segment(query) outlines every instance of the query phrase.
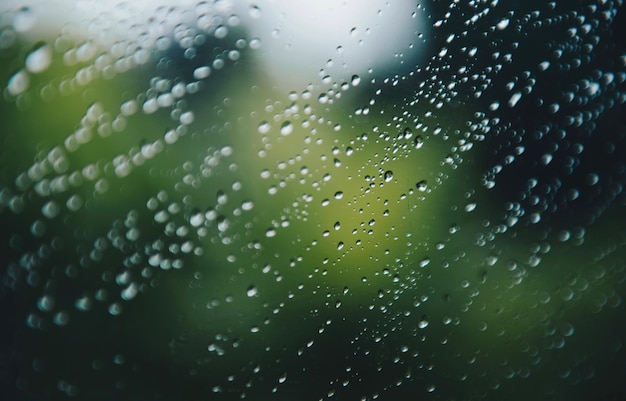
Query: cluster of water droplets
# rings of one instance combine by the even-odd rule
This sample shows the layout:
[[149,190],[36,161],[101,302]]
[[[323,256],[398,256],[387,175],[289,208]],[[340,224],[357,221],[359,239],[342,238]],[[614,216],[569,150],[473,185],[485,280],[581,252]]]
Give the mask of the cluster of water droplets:
[[[148,354],[170,352],[175,363],[164,370],[181,376],[189,394],[237,394],[240,399],[311,391],[317,400],[357,395],[363,400],[398,398],[417,393],[451,399],[473,388],[479,400],[492,390],[514,395],[515,382],[553,371],[570,385],[593,380],[601,366],[588,354],[558,352],[589,338],[576,336],[581,304],[597,316],[619,310],[624,282],[623,238],[587,240],[591,224],[624,203],[624,125],[613,121],[625,105],[626,55],[611,37],[621,2],[604,1],[578,8],[558,3],[530,2],[512,11],[496,0],[433,5],[430,58],[405,74],[349,74],[350,79],[333,78],[336,54],[320,67],[319,80],[284,94],[254,75],[254,52],[263,48],[260,39],[246,37],[245,20],[262,18],[263,10],[251,3],[247,16],[234,14],[230,1],[200,2],[191,8],[159,6],[147,17],[129,17],[130,4],[87,20],[86,29],[67,26],[59,36],[31,39],[37,18],[33,9],[23,8],[2,13],[1,51],[12,56],[10,66],[2,69],[4,109],[22,118],[70,98],[72,129],[42,141],[25,164],[4,153],[0,194],[0,215],[8,228],[2,236],[4,290],[23,298],[24,321],[34,342],[50,334],[60,345],[65,332],[85,330],[94,322],[135,328],[136,333],[115,336],[123,345],[107,347],[106,363],[98,350],[86,347],[72,369],[49,373],[59,356],[55,351],[29,350],[34,372],[23,373],[25,390],[39,392],[37,380],[68,396],[92,392],[83,385],[105,368],[115,380],[115,396],[144,395],[154,391],[133,388],[132,377],[140,382],[154,373],[144,359]],[[590,240],[595,252],[588,269],[576,265],[562,278],[559,258],[566,252],[587,259]],[[161,306],[167,319],[154,318],[143,328],[137,325],[142,297]],[[152,325],[165,328],[155,341],[141,341]],[[608,334],[609,351],[620,350],[621,342]],[[179,394],[177,387],[154,390]],[[134,373],[124,381],[122,366]],[[593,348],[606,352],[600,339]],[[624,233],[604,222],[608,231]],[[540,394],[556,391],[548,384]]]

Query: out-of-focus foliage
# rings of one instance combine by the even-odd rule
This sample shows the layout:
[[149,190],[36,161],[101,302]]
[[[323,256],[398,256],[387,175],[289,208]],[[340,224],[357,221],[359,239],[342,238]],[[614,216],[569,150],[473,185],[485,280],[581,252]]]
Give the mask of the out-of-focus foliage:
[[368,400],[605,400],[626,398],[622,380],[626,373],[624,306],[626,255],[624,221],[626,162],[626,52],[623,1],[535,1],[493,0],[409,2],[360,1],[332,2],[215,1],[101,3],[90,1],[24,4],[16,0],[0,6],[0,244],[1,310],[0,381],[3,399]]

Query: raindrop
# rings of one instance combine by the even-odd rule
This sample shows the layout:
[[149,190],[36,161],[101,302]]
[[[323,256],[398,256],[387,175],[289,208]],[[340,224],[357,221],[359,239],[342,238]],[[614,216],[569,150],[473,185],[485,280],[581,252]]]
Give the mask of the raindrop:
[[53,320],[54,324],[55,324],[59,326],[66,326],[69,322],[70,318],[68,313],[64,311],[60,311],[54,315]]
[[42,210],[41,208],[42,213],[46,218],[51,219],[55,217],[59,214],[60,210],[59,206],[56,202],[51,200],[42,206]]
[[158,110],[159,106],[157,101],[156,98],[150,98],[144,102],[142,108],[144,113],[146,114],[150,114],[154,113]]
[[123,310],[121,304],[116,302],[116,303],[111,304],[108,309],[109,314],[110,314],[113,316],[120,316]]
[[186,125],[187,125],[191,124],[194,120],[194,113],[190,111],[186,112],[185,112],[180,115],[180,119],[181,124]]
[[18,11],[13,18],[12,24],[15,31],[20,32],[26,32],[33,28],[36,25],[37,21],[36,15],[30,7],[21,7]]
[[198,227],[204,223],[205,219],[205,217],[203,213],[199,211],[198,211],[191,215],[190,220],[190,224],[194,227]]
[[464,208],[466,212],[471,212],[475,210],[477,206],[477,204],[475,203],[468,203]]
[[225,26],[220,26],[218,27],[217,27],[214,33],[215,38],[220,39],[224,39],[228,34],[228,28]]
[[37,305],[40,310],[46,312],[53,310],[55,304],[55,300],[54,297],[47,295],[43,296],[39,300]]
[[193,73],[194,78],[200,80],[207,78],[211,74],[211,70],[210,67],[206,66],[202,66],[195,69]]
[[280,131],[281,135],[286,136],[292,133],[294,129],[294,128],[293,124],[289,121],[285,121],[281,126]]
[[32,73],[40,73],[46,70],[50,65],[52,61],[52,52],[51,47],[44,43],[39,43],[34,50],[27,55],[25,61],[25,66],[28,71]]
[[262,14],[262,11],[260,7],[256,5],[252,4],[250,6],[248,11],[251,18],[257,19],[261,18]]
[[252,285],[248,287],[248,288],[246,291],[246,295],[249,297],[254,297],[258,295],[258,290],[256,286]]
[[514,108],[518,103],[522,96],[522,93],[520,92],[515,92],[510,98],[508,101],[508,105],[510,108]]
[[509,26],[510,21],[507,17],[506,19],[502,19],[499,23],[498,21],[497,28],[499,30],[503,30]]
[[11,77],[8,82],[7,87],[8,93],[13,96],[16,96],[26,91],[28,88],[30,80],[28,73],[24,70],[20,70]]
[[266,121],[262,121],[258,126],[258,132],[262,134],[266,134],[270,131],[271,127],[271,125]]

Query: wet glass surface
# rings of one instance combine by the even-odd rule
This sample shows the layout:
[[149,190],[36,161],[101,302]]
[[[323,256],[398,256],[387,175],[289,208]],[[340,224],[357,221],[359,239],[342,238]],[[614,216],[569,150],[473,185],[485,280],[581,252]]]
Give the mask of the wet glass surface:
[[622,296],[626,296],[626,109],[626,18],[622,1],[455,0],[439,1],[316,1],[249,0],[103,2],[84,0],[51,2],[12,0],[0,3],[0,317],[0,399],[41,400],[591,400],[626,400],[626,325]]

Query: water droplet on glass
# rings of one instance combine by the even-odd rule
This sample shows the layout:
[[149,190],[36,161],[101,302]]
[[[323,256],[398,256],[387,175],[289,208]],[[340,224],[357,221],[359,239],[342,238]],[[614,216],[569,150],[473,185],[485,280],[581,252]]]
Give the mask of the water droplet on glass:
[[508,101],[508,105],[510,108],[514,108],[518,103],[522,96],[522,93],[520,92],[517,92],[513,93]]
[[465,206],[464,210],[467,212],[471,212],[475,210],[477,206],[477,204],[475,203],[469,203]]
[[32,73],[40,73],[46,70],[50,65],[52,61],[52,52],[51,47],[44,43],[41,43],[35,46],[37,47],[27,55],[25,61],[25,66],[28,71]]
[[294,128],[293,124],[289,121],[285,121],[281,126],[280,131],[281,135],[286,136],[292,133],[294,129]]
[[190,218],[190,224],[194,227],[198,227],[204,223],[205,219],[205,217],[203,213],[199,211],[198,211],[194,213],[193,213]]
[[195,79],[201,80],[207,78],[211,73],[211,68],[207,66],[202,66],[197,68],[193,71],[193,75]]
[[496,26],[498,30],[503,30],[508,27],[509,23],[510,23],[510,19],[506,18],[498,22],[498,23]]
[[21,70],[16,73],[8,80],[7,87],[8,93],[13,96],[16,96],[24,92],[28,89],[30,83],[30,79],[28,74],[25,70]]
[[251,18],[257,19],[261,18],[262,14],[262,11],[260,7],[256,5],[250,5],[250,6],[248,11]]
[[51,219],[55,217],[59,214],[60,210],[60,206],[54,201],[50,201],[43,205],[43,206],[41,210],[43,215],[49,219]]
[[37,24],[37,19],[34,11],[29,7],[21,7],[17,12],[13,18],[12,24],[15,31],[20,32],[26,32],[33,28]]
[[266,121],[262,121],[258,126],[258,132],[262,134],[266,134],[270,131],[271,127],[271,125]]
[[246,291],[246,295],[249,297],[253,297],[258,295],[258,290],[256,286],[252,285],[248,287],[248,288]]

